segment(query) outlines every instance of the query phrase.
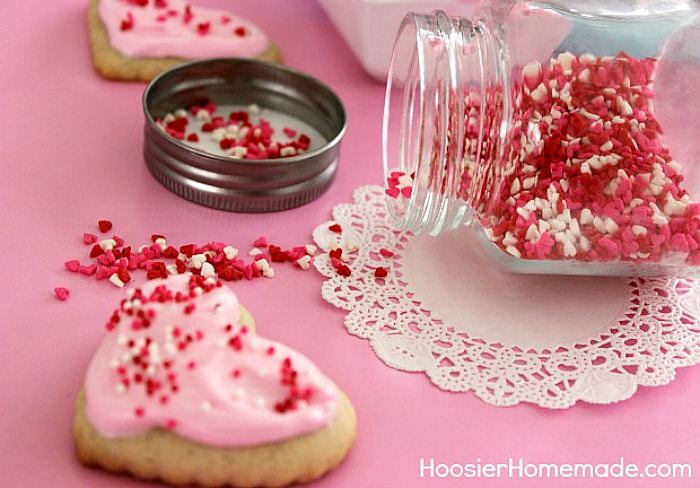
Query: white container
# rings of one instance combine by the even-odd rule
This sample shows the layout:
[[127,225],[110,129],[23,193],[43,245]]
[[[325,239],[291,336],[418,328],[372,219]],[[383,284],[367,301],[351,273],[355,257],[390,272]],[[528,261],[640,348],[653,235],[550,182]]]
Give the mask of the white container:
[[382,82],[386,81],[393,45],[399,25],[405,14],[411,11],[427,13],[437,9],[443,10],[455,15],[469,16],[478,0],[318,0],[332,20],[366,71],[373,77]]

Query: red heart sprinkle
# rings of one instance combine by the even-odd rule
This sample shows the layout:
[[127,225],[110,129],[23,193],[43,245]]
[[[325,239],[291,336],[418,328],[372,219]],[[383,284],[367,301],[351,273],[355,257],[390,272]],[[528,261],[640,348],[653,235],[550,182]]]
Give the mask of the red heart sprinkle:
[[89,254],[90,258],[94,258],[103,254],[104,254],[104,250],[103,249],[99,244],[95,244],[92,248]]
[[387,257],[393,257],[394,255],[395,254],[391,251],[385,248],[381,248],[380,251],[379,251],[382,256]]
[[117,275],[122,282],[125,283],[129,282],[131,280],[131,276],[125,268],[119,268],[118,272],[117,270]]
[[382,267],[377,267],[379,268],[376,268],[374,273],[375,277],[379,278],[383,278],[387,276],[388,272],[386,268]]
[[99,220],[98,223],[98,227],[100,231],[100,232],[105,233],[112,229],[113,225],[111,221],[107,220]]

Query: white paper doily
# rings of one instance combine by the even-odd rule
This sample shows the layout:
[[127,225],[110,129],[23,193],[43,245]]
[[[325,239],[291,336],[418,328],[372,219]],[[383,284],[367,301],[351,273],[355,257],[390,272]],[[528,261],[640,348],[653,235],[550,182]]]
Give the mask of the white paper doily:
[[[472,391],[489,404],[507,406],[526,401],[547,408],[566,408],[579,401],[606,404],[631,398],[639,386],[659,386],[673,381],[676,368],[700,363],[700,283],[696,280],[571,277],[509,274],[499,271],[475,254],[469,229],[434,237],[393,230],[386,209],[382,187],[365,185],[354,192],[354,202],[335,206],[332,221],[317,226],[313,237],[324,252],[315,258],[315,268],[327,278],[322,287],[323,299],[346,311],[345,324],[351,334],[368,340],[377,355],[385,364],[400,370],[425,373],[440,389],[458,392]],[[352,275],[344,277],[337,272],[339,261],[332,261],[329,250],[339,246]],[[378,266],[389,270],[385,279],[374,276]]]

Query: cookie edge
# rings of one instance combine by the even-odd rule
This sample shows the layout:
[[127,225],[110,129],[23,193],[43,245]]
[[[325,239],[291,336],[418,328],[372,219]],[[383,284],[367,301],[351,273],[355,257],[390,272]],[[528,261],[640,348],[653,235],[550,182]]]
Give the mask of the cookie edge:
[[[138,57],[134,58],[126,56],[114,48],[111,44],[107,30],[99,15],[98,5],[100,0],[89,0],[87,8],[87,17],[90,51],[94,67],[99,74],[105,78],[113,80],[148,82],[161,73],[180,64],[194,60],[185,58],[154,58]],[[283,59],[279,47],[271,41],[268,48],[254,59],[264,61],[281,63]]]
[[353,407],[346,395],[339,389],[339,410],[332,424],[310,433],[281,442],[241,448],[214,447],[195,442],[161,428],[152,429],[142,434],[123,438],[107,438],[101,435],[85,415],[86,394],[82,389],[77,398],[75,419],[73,425],[73,437],[79,459],[84,466],[101,468],[109,472],[129,474],[144,481],[160,480],[173,485],[186,485],[193,484],[209,488],[229,486],[234,488],[279,487],[316,480],[337,467],[347,456],[356,438],[356,415]]
[[[165,429],[157,428],[135,436],[111,439],[101,435],[85,415],[86,392],[82,388],[77,397],[72,432],[78,458],[84,466],[101,468],[109,472],[129,474],[142,480],[160,480],[173,485],[195,484],[209,488],[226,486],[244,488],[259,486],[278,487],[315,480],[336,468],[347,456],[356,438],[356,413],[345,393],[338,389],[339,405],[336,417],[330,425],[310,433],[281,442],[241,448],[227,448],[208,446],[185,438]],[[251,332],[255,332],[256,325],[253,317],[245,307],[239,305],[241,312],[239,324],[248,327]],[[183,457],[182,462],[172,462],[173,457]]]

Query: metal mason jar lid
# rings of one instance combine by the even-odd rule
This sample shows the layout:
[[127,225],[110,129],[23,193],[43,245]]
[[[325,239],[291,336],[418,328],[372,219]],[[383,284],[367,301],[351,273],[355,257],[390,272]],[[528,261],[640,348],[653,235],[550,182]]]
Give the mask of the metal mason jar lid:
[[[246,59],[221,58],[196,61],[180,65],[163,73],[151,81],[143,95],[143,107],[145,119],[143,152],[145,161],[151,173],[164,186],[181,197],[206,206],[229,211],[257,213],[285,210],[308,203],[323,194],[333,181],[338,164],[341,142],[346,126],[345,110],[337,95],[326,85],[308,75],[281,65]],[[300,155],[276,159],[238,159],[198,149],[168,135],[156,122],[168,113],[203,101],[210,100],[218,105],[253,105],[292,117],[311,127],[323,136],[325,144]]]

